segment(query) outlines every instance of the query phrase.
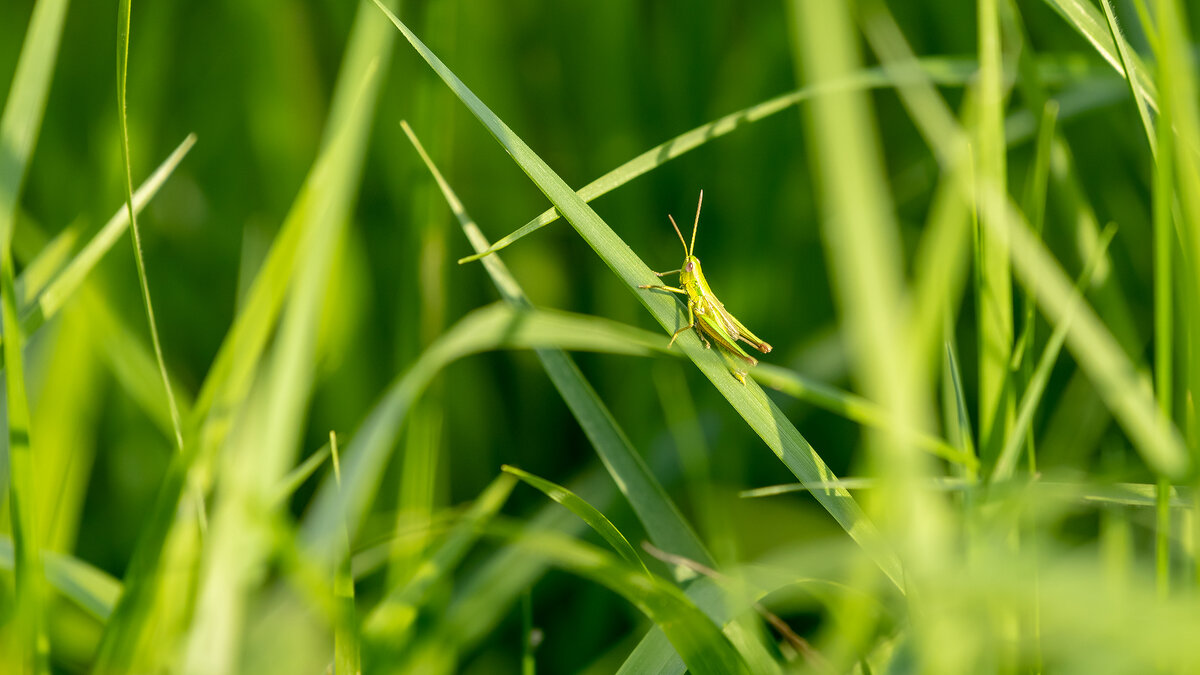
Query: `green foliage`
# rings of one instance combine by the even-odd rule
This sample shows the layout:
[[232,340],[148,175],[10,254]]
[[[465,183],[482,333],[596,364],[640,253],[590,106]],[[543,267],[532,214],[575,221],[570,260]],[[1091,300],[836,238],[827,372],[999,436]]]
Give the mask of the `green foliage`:
[[[979,0],[975,3],[883,2],[494,4],[450,1],[219,5],[0,3],[0,343],[4,383],[0,499],[0,672],[358,673],[1196,672],[1200,436],[1193,403],[1200,384],[1200,135],[1194,6],[1174,0]],[[688,211],[699,188],[707,194],[699,257],[727,307],[775,347],[742,385],[691,330],[667,344],[688,313],[677,297],[637,290],[658,280],[643,261],[667,261],[678,249],[665,215]]]

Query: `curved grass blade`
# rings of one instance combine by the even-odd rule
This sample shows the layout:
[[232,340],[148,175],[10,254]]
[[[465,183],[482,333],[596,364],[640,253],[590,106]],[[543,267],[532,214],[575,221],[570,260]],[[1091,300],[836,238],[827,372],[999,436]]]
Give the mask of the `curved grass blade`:
[[366,638],[380,647],[405,644],[405,636],[415,620],[419,609],[426,599],[429,591],[440,580],[444,578],[458,565],[481,534],[481,530],[503,506],[517,482],[514,477],[502,474],[495,479],[479,496],[458,523],[454,525],[443,541],[424,562],[408,582],[392,590],[365,618],[363,631]]
[[10,517],[15,553],[15,585],[12,610],[4,614],[15,630],[14,652],[2,659],[6,670],[25,673],[42,673],[48,670],[48,644],[46,635],[43,570],[40,548],[43,538],[34,515],[37,503],[35,458],[30,439],[30,418],[24,380],[23,341],[16,295],[12,241],[18,203],[34,146],[39,133],[57,57],[67,6],[66,0],[40,0],[34,7],[0,123],[0,325],[4,334],[5,382],[7,420]]
[[543,558],[558,567],[601,584],[619,594],[650,618],[664,633],[689,670],[694,673],[734,674],[751,672],[742,656],[712,620],[674,585],[656,576],[647,576],[642,569],[631,565],[602,550],[567,537],[524,529],[508,532],[494,524],[487,530],[500,536],[511,545]]
[[[682,309],[674,299],[657,294],[638,292],[637,286],[657,283],[657,277],[583,200],[510,129],[475,96],[397,17],[378,1],[374,1],[420,55],[492,134],[514,160],[663,327],[672,332],[684,319]],[[713,383],[720,392],[793,473],[804,482],[823,480],[832,474],[821,458],[783,414],[756,384],[743,385],[733,378],[721,356],[703,347],[694,332],[685,332],[677,341],[681,349]],[[816,493],[816,498],[854,539],[864,546],[892,580],[902,587],[900,563],[886,546],[859,506],[846,491],[831,490]]]
[[[700,540],[599,397],[568,354],[560,349],[539,349],[535,352],[553,383],[574,415],[617,485],[632,507],[652,541],[674,552],[711,564],[711,557]],[[402,127],[441,189],[442,193],[475,251],[487,250],[488,242],[434,164],[407,123],[401,122]],[[490,256],[482,263],[502,297],[516,308],[532,307],[524,292],[498,256]]]
[[1116,232],[1116,227],[1111,225],[1102,232],[1100,245],[1077,280],[1075,300],[1059,321],[1049,339],[1028,384],[1020,403],[1018,415],[1008,439],[998,458],[991,477],[992,482],[1008,479],[1012,476],[1022,447],[1052,371],[1065,340],[1077,307],[1084,302],[1084,293]]
[[549,498],[565,507],[585,522],[611,546],[620,555],[629,563],[641,567],[646,574],[650,574],[644,563],[624,536],[603,513],[564,487],[509,465],[503,465],[501,469],[542,492]]
[[383,467],[398,431],[412,405],[436,375],[448,364],[462,357],[493,349],[550,347],[642,356],[666,349],[666,337],[605,319],[546,310],[518,310],[499,303],[471,312],[433,343],[406,372],[396,378],[353,435],[343,455],[343,481],[346,489],[338,491],[327,477],[319,489],[301,530],[303,547],[309,555],[335,563],[329,544],[340,526],[344,513],[351,538],[355,536],[378,489]]

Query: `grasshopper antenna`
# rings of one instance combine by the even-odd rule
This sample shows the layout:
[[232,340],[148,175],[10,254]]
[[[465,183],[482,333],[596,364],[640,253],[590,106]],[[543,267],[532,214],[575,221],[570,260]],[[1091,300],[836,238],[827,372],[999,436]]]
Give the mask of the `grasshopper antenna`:
[[668,214],[668,217],[676,232],[680,239],[681,243],[684,247],[685,251],[685,257],[690,255],[687,244],[683,237],[679,228],[674,220],[672,215]]
[[694,223],[690,249],[688,251],[688,256],[692,255],[694,251],[694,245],[700,212],[703,198],[703,190],[701,190],[699,196],[697,210]]

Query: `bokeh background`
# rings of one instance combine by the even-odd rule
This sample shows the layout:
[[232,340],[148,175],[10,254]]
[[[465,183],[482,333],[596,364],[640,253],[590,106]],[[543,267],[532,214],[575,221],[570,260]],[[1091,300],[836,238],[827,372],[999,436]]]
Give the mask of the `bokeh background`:
[[[148,277],[167,365],[184,395],[196,393],[315,158],[358,2],[134,3],[129,57],[128,114],[134,182],[139,182],[190,132],[199,142],[140,218]],[[786,2],[575,3],[403,1],[400,15],[436,54],[572,186],[579,186],[677,134],[799,86]],[[481,264],[455,264],[471,251],[434,183],[397,123],[407,119],[487,237],[496,240],[547,208],[550,203],[401,38],[386,61],[352,220],[327,291],[317,377],[303,432],[302,456],[317,452],[332,430],[349,435],[391,381],[458,318],[498,297]],[[830,279],[814,168],[800,107],[794,107],[703,145],[593,202],[595,210],[651,268],[676,268],[680,249],[666,214],[688,223],[701,188],[706,196],[695,250],[726,306],[775,348],[764,360],[844,389],[854,389]],[[71,450],[52,547],[121,579],[174,450],[161,401],[132,390],[120,357],[123,340],[150,345],[131,246],[123,238],[87,281],[113,312],[108,325],[81,299],[29,338],[27,372],[36,433]],[[1061,101],[1060,131],[1079,171],[1049,188],[1045,241],[1071,275],[1081,270],[1085,252],[1072,224],[1081,193],[1099,224],[1120,223],[1115,241],[1093,304],[1130,358],[1146,361],[1152,325],[1151,156],[1127,85],[1049,2],[1018,1],[1030,46],[1053,71],[1048,92]],[[837,536],[838,525],[807,495],[744,500],[738,491],[796,480],[701,375],[684,360],[579,354],[580,369],[689,518],[716,505],[737,535],[714,546],[734,560],[752,560],[782,545]],[[403,456],[413,446],[437,448],[432,500],[440,509],[470,501],[509,463],[562,484],[598,465],[594,450],[530,352],[503,351],[464,358],[439,375],[400,434],[363,540],[381,537],[396,522]],[[124,196],[116,88],[116,3],[77,3],[68,12],[41,133],[20,204],[16,241],[18,257],[70,226],[90,234],[122,205]],[[533,617],[545,635],[536,655],[542,672],[612,672],[648,625],[619,595],[553,570],[533,587]],[[505,261],[536,305],[596,315],[655,331],[659,326],[568,225],[561,220],[503,251]],[[1034,424],[1041,468],[1137,482],[1153,481],[1067,353],[1062,354]],[[892,89],[871,92],[907,265],[926,222],[939,168]],[[974,2],[891,2],[890,8],[917,54],[939,57],[966,77],[941,89],[953,107],[962,103],[978,48]],[[838,476],[862,468],[862,429],[801,399],[771,395]],[[662,399],[687,391],[715,480],[702,505],[685,483]],[[458,655],[462,673],[516,672],[522,629],[516,606],[497,628]],[[56,671],[84,672],[101,629],[82,615],[52,622]],[[0,2],[0,91],[8,91],[34,2]],[[1017,194],[1033,160],[1032,112],[1016,93],[1009,103],[1009,178]],[[967,292],[955,328],[969,413],[977,417],[975,298]],[[1062,535],[1095,545],[1101,517],[1090,511],[1063,525]],[[636,546],[646,535],[620,500],[604,511]],[[545,503],[543,494],[519,487],[504,512],[518,518]],[[819,609],[783,612],[802,635],[826,620]],[[302,516],[327,466],[291,498],[290,514]],[[359,596],[378,597],[383,581],[366,578]],[[1127,36],[1141,52],[1151,47],[1136,26]],[[1121,15],[1137,26],[1133,3],[1117,2]],[[1143,518],[1130,535],[1140,542],[1151,537]],[[467,556],[465,570],[487,557],[486,547]],[[1051,330],[1039,317],[1040,340]]]

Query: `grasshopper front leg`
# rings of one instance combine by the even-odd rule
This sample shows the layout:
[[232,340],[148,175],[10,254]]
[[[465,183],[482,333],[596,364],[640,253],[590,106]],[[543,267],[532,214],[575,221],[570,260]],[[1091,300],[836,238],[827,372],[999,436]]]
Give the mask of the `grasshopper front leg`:
[[694,327],[695,323],[693,312],[692,303],[688,301],[687,305],[688,311],[688,324],[680,328],[674,332],[668,344],[668,349],[672,346],[678,335],[685,331]]

